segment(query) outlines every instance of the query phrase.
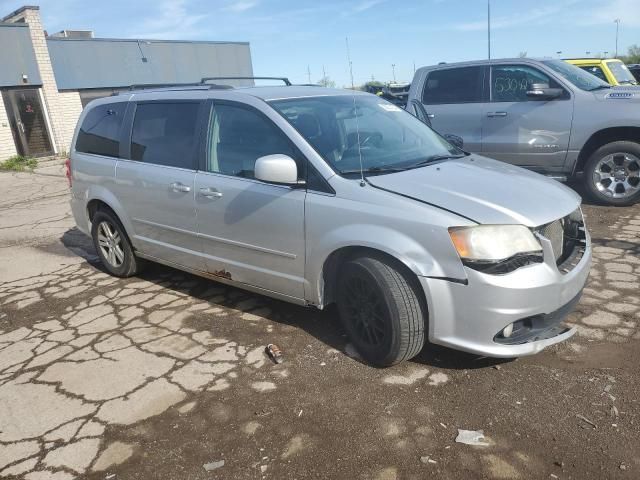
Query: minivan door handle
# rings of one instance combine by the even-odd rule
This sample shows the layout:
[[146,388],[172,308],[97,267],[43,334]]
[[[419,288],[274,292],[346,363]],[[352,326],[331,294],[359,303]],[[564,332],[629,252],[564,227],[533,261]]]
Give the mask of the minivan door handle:
[[507,112],[500,111],[498,112],[489,112],[487,113],[487,117],[505,117],[507,116]]
[[204,197],[212,199],[220,198],[224,195],[221,192],[214,188],[201,188],[200,191],[200,195]]
[[191,191],[191,187],[187,185],[185,185],[179,182],[175,182],[170,184],[170,188],[175,192],[182,192],[186,193]]

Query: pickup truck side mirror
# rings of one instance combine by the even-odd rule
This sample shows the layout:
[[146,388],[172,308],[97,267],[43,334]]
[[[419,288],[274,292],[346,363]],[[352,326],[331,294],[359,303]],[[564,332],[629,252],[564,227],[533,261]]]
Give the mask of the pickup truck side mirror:
[[410,105],[407,105],[406,109],[420,120],[427,125],[432,128],[431,120],[424,106],[421,102],[416,99],[411,101]]
[[527,97],[532,98],[530,99],[549,100],[554,99],[559,97],[563,94],[563,90],[560,88],[550,88],[549,84],[543,83],[538,83],[534,84],[531,84],[529,88],[526,93]]

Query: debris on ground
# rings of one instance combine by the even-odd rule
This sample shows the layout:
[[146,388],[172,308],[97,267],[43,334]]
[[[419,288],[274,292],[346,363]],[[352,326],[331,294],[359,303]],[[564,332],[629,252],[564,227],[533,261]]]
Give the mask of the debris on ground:
[[438,462],[429,456],[422,456],[421,455],[420,460],[423,464],[435,464]]
[[611,406],[611,416],[615,418],[618,418],[619,414],[619,412],[616,406]]
[[208,463],[204,464],[203,467],[206,471],[211,471],[215,470],[224,466],[225,462],[224,460],[218,460],[220,461],[215,461]]
[[266,348],[266,351],[270,358],[277,364],[281,364],[284,360],[282,352],[278,346],[274,344],[268,344]]
[[457,443],[461,443],[469,445],[480,446],[489,446],[490,444],[484,441],[485,438],[483,430],[473,431],[458,429],[458,434],[455,440]]
[[595,429],[597,428],[597,425],[593,422],[588,419],[582,415],[580,414],[576,414],[576,417],[586,423],[590,425]]

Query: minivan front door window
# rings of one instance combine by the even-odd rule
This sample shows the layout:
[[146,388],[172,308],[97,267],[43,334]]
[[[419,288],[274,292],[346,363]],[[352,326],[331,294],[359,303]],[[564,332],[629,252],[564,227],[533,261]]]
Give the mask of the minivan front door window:
[[[278,129],[266,118],[257,112],[248,109],[226,104],[218,104],[211,110],[209,148],[207,171],[246,178],[254,178],[254,168],[256,160],[263,156],[275,154],[283,154],[294,158],[298,158],[291,143],[282,132]],[[302,164],[298,161],[298,171],[302,171]]]

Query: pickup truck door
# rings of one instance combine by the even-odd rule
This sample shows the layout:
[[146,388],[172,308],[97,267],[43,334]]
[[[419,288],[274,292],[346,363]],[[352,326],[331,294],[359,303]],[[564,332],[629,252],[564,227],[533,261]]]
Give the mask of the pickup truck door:
[[543,72],[530,65],[506,64],[492,66],[490,72],[490,103],[485,104],[482,116],[482,154],[489,157],[509,163],[542,171],[560,171],[564,164],[569,144],[573,115],[573,98],[566,89],[562,96],[551,100],[536,100],[527,96],[527,92],[533,83],[546,84],[553,88],[563,88],[560,84]]
[[466,150],[473,152],[480,152],[482,143],[482,114],[485,97],[484,88],[484,79],[487,68],[483,66],[470,66],[466,67],[444,68],[428,72],[421,95],[421,99],[429,117],[433,129],[443,135],[452,134],[462,138]]

